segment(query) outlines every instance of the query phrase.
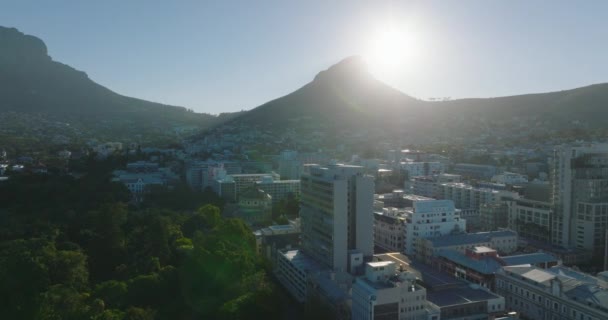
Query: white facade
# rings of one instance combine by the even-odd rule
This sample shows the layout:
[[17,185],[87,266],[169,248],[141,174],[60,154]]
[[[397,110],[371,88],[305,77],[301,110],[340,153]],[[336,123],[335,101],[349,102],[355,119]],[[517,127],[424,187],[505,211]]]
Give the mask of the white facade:
[[441,317],[438,308],[429,303],[426,299],[426,289],[416,283],[416,277],[408,272],[398,272],[395,262],[391,261],[370,262],[365,265],[365,275],[356,279],[352,289],[352,320],[392,319],[423,320],[437,320]]
[[400,169],[404,170],[408,172],[410,178],[417,176],[424,176],[443,173],[445,171],[445,167],[443,163],[437,162],[418,162],[408,161],[406,162],[401,162],[399,165]]
[[500,202],[499,201],[504,198],[518,198],[517,194],[513,192],[501,190],[496,190],[485,188],[477,188],[465,183],[441,183],[439,186],[439,195],[441,199],[448,199],[453,201],[456,208],[465,209],[478,209],[483,204]]
[[255,183],[256,187],[266,192],[272,196],[273,205],[288,197],[290,194],[294,196],[300,196],[300,180],[274,180],[271,176],[267,176],[262,178],[262,180]]
[[305,167],[305,172],[301,178],[301,207],[300,211],[302,232],[302,251],[324,265],[337,271],[347,271],[348,250],[357,250],[367,257],[371,257],[373,253],[373,210],[374,182],[373,177],[361,174],[364,168],[357,166],[334,165],[326,167],[313,165]]
[[423,200],[419,201],[415,201],[413,209],[407,213],[404,238],[405,238],[404,248],[407,255],[416,255],[416,247],[417,239],[422,238],[431,238],[449,234],[455,232],[464,232],[466,229],[466,221],[459,216],[451,200]]

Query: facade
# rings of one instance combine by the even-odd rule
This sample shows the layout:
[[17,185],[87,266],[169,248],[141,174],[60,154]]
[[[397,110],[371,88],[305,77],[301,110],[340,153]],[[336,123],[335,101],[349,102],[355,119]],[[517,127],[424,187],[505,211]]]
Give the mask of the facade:
[[556,148],[551,166],[552,199],[555,212],[551,230],[551,237],[554,244],[566,247],[572,247],[593,251],[596,256],[603,257],[605,246],[605,238],[608,225],[608,145],[588,145],[584,146],[561,146]]
[[472,178],[481,179],[491,179],[497,172],[497,167],[490,165],[485,165],[471,164],[461,163],[454,166],[454,173],[464,176]]
[[552,319],[599,320],[608,319],[608,286],[606,282],[586,274],[561,266],[557,266],[547,269],[541,269],[536,266],[511,266],[500,268],[496,275],[496,283],[497,293],[505,297],[507,309],[515,311],[520,315],[521,319]]
[[238,199],[237,211],[233,213],[234,216],[243,220],[250,225],[254,225],[261,224],[265,221],[270,220],[272,208],[272,199],[270,195],[260,189],[251,188],[242,193]]
[[449,174],[443,173],[443,174],[427,176],[419,176],[411,178],[412,190],[412,194],[433,198],[438,199],[440,195],[439,190],[439,184],[451,182],[456,183],[461,182],[461,175]]
[[436,174],[442,174],[445,170],[444,164],[440,162],[423,162],[407,161],[405,162],[400,162],[398,167],[402,170],[407,172],[410,178],[418,176],[426,176]]
[[542,252],[525,254],[510,256],[499,256],[496,250],[488,247],[480,246],[466,249],[464,254],[453,250],[446,250],[440,251],[437,258],[433,261],[433,265],[440,270],[455,277],[481,286],[494,291],[495,287],[495,274],[502,266],[521,265],[530,265],[545,269],[559,264],[559,260],[555,256]]
[[404,252],[405,217],[405,213],[403,209],[391,208],[383,208],[383,210],[374,212],[374,242],[375,246],[389,252]]
[[411,210],[406,210],[406,220],[404,238],[404,252],[408,255],[416,255],[417,251],[416,243],[419,239],[436,237],[453,233],[465,232],[466,228],[466,221],[459,216],[451,200],[421,200],[415,201]]
[[374,207],[380,210],[383,208],[390,207],[402,209],[405,208],[412,208],[414,201],[423,200],[434,200],[428,197],[417,195],[407,193],[402,190],[395,190],[391,193],[381,194],[374,194]]
[[424,239],[420,239],[417,244],[418,248],[416,257],[427,264],[431,264],[434,257],[438,256],[439,252],[447,250],[452,250],[464,254],[467,249],[484,246],[492,248],[503,254],[508,254],[516,251],[518,244],[518,237],[517,233],[511,230],[498,230],[500,231],[469,233],[464,233],[448,235],[432,238]]
[[363,174],[363,167],[337,164],[325,167],[314,165],[305,166],[305,170],[301,178],[301,207],[300,212],[302,232],[302,251],[323,265],[337,271],[346,271],[348,266],[348,252],[353,249],[362,253],[364,257],[371,257],[373,253],[373,208],[374,182],[373,177]]
[[264,176],[261,181],[255,182],[255,186],[260,189],[272,196],[273,205],[278,203],[289,196],[299,197],[300,193],[300,180],[276,180],[271,177],[273,176]]
[[552,205],[547,202],[524,199],[515,199],[506,202],[509,214],[508,224],[510,229],[517,231],[519,235],[524,238],[551,243],[551,234],[550,232],[554,215]]
[[279,175],[285,179],[296,180],[300,179],[302,168],[302,162],[298,158],[298,153],[295,151],[286,150],[281,152],[278,161]]
[[352,320],[392,319],[423,320],[439,320],[439,310],[426,300],[426,289],[417,283],[415,275],[407,271],[403,272],[397,270],[396,262],[391,261],[383,261],[379,262],[368,262],[365,266],[365,275],[357,278],[352,289]]
[[505,198],[518,198],[517,194],[513,192],[501,190],[495,190],[487,188],[477,188],[465,183],[441,183],[439,186],[439,199],[448,199],[453,201],[456,208],[463,209],[479,209],[481,205],[489,203],[496,203]]
[[225,176],[224,178],[220,179],[214,181],[212,185],[212,190],[218,194],[221,198],[229,202],[236,202],[237,199],[236,184],[232,176]]
[[524,175],[516,173],[510,172],[503,172],[503,173],[496,175],[492,177],[491,181],[496,183],[508,185],[520,185],[527,184],[528,182],[528,177]]
[[295,248],[299,245],[300,231],[299,221],[292,221],[294,222],[286,225],[274,225],[254,231],[254,235],[256,239],[256,246],[258,254],[267,258],[274,265],[276,265],[279,250]]
[[504,202],[497,202],[499,203],[482,204],[479,210],[479,223],[480,231],[495,231],[499,229],[509,227],[509,206]]
[[238,199],[239,195],[246,190],[256,186],[256,182],[262,181],[266,177],[270,177],[274,180],[280,180],[280,176],[275,173],[263,174],[236,174],[230,175],[235,183],[236,194]]

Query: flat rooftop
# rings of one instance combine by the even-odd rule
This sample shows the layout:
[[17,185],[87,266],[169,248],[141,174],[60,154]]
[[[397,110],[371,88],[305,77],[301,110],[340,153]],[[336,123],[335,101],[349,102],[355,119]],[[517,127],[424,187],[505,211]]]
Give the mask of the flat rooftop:
[[427,300],[440,307],[446,307],[481,302],[501,298],[497,295],[478,287],[477,288],[469,286],[462,286],[460,287],[443,289],[438,291],[427,291]]

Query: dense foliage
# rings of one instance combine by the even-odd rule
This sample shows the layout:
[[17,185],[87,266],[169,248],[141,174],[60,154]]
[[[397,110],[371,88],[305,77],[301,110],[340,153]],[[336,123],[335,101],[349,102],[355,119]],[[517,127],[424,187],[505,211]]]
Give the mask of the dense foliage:
[[191,198],[200,198],[209,203],[222,204],[210,194],[190,194],[171,202],[177,191],[155,190],[155,201],[150,201],[142,208],[130,207],[124,203],[130,198],[125,186],[111,182],[102,174],[90,174],[78,179],[69,176],[51,175],[14,176],[8,181],[0,184],[0,305],[5,319],[277,319],[282,311],[277,304],[276,290],[267,277],[263,262],[256,253],[252,232],[241,220],[222,219],[218,206],[207,204],[195,210],[188,210],[199,203]]

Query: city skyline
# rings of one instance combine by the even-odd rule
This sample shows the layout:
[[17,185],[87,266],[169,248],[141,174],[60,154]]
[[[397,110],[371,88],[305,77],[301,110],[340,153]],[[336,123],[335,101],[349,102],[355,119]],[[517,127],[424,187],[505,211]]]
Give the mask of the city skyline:
[[329,4],[284,4],[269,2],[251,4],[234,2],[217,4],[188,2],[177,4],[151,4],[144,7],[141,2],[72,3],[59,1],[47,4],[7,1],[0,16],[3,25],[43,39],[53,59],[70,65],[87,73],[91,79],[121,94],[189,108],[199,112],[217,113],[251,109],[290,92],[311,81],[317,73],[346,57],[359,54],[368,59],[387,25],[399,29],[391,39],[410,39],[403,45],[385,45],[384,50],[400,50],[403,54],[381,52],[375,60],[398,58],[405,60],[382,71],[372,65],[372,73],[381,80],[407,94],[422,99],[433,97],[489,97],[564,90],[606,81],[608,67],[601,62],[608,51],[608,44],[598,40],[606,38],[608,31],[602,27],[602,15],[608,4],[600,2],[588,2],[581,6],[564,2],[506,3],[487,3],[472,1],[446,4],[437,2],[336,2]]

